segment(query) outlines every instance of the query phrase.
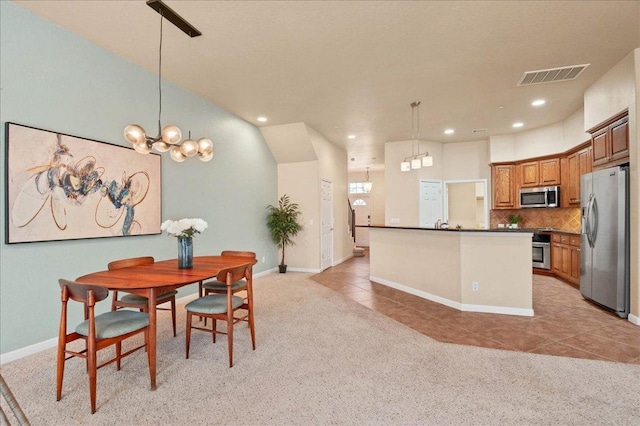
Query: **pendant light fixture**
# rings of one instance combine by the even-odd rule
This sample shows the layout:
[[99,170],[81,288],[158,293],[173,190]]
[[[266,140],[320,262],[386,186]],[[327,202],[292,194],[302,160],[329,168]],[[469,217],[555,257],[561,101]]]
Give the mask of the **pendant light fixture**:
[[372,182],[370,181],[369,174],[369,167],[367,167],[366,170],[366,175],[365,182],[363,182],[363,188],[365,192],[366,193],[370,193],[372,189]]
[[[425,167],[429,167],[433,165],[433,157],[429,156],[428,151],[420,153],[419,113],[420,100],[410,103],[412,110],[412,155],[403,159],[400,165],[401,167],[401,171],[404,172]],[[416,144],[417,146],[417,155],[416,152]]]
[[189,132],[189,138],[181,142],[182,131],[175,125],[169,125],[162,128],[161,123],[162,101],[162,82],[161,78],[162,60],[163,20],[168,20],[192,38],[201,35],[199,31],[160,0],[148,0],[146,4],[160,14],[160,32],[158,78],[159,102],[158,125],[158,135],[154,137],[147,136],[142,126],[135,124],[127,125],[124,130],[124,136],[133,146],[136,151],[143,154],[148,154],[154,149],[159,152],[169,152],[172,159],[177,162],[182,162],[188,157],[197,156],[203,161],[210,161],[213,157],[213,144],[210,139],[203,137],[196,141],[191,138]]

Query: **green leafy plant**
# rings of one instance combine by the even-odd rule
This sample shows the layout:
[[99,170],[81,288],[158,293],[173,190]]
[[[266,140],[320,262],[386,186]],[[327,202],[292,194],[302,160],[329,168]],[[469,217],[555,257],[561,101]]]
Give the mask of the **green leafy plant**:
[[298,204],[290,202],[289,196],[285,194],[280,197],[277,206],[267,205],[269,213],[267,219],[267,224],[272,240],[282,252],[280,267],[286,270],[285,259],[285,247],[294,245],[295,243],[292,238],[298,234],[302,229],[302,225],[297,222],[301,213]]
[[508,217],[509,223],[514,224],[518,224],[522,219],[522,217],[520,215],[516,214],[510,214]]

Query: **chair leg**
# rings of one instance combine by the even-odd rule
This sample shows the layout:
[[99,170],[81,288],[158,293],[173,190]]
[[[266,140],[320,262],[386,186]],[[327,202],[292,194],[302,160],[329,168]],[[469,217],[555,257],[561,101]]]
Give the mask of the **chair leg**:
[[248,314],[249,318],[248,319],[251,336],[253,350],[257,349],[256,348],[255,337],[254,318],[253,313],[253,309],[249,309],[249,313]]
[[189,359],[190,342],[191,334],[191,319],[192,315],[191,312],[187,311],[186,328],[186,359]]
[[96,350],[95,345],[90,344],[87,353],[88,362],[89,366],[89,382],[90,390],[91,408],[91,412],[93,415],[96,411],[96,389],[97,369]]
[[176,304],[175,295],[171,300],[171,310],[173,329],[173,336],[176,337]]
[[147,353],[148,361],[148,365],[150,377],[150,386],[152,383],[152,372],[151,365],[152,363],[151,356],[148,350],[147,351],[149,344],[149,328],[147,327],[144,332],[145,349]]
[[121,361],[122,345],[121,341],[117,341],[115,345],[116,351],[116,356],[117,358],[116,363],[117,371],[120,371],[121,367]]
[[233,365],[233,315],[231,312],[231,315],[228,315],[227,322],[227,327],[228,345],[229,359],[230,369]]
[[66,343],[63,339],[59,339],[58,347],[57,360],[57,377],[56,396],[56,400],[59,401],[61,400],[62,385],[63,381],[65,362],[65,351],[64,353]]
[[[217,333],[217,320],[213,318],[212,319],[212,328],[213,334],[212,332],[213,343],[217,342],[216,341]],[[205,319],[205,326],[206,324],[206,317]]]

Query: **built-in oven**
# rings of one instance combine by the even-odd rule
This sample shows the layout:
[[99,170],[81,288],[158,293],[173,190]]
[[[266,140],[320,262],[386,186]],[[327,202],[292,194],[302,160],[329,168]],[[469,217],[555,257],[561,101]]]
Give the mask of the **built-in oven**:
[[551,269],[551,238],[550,234],[542,234],[534,233],[532,244],[532,267],[535,268],[549,270]]

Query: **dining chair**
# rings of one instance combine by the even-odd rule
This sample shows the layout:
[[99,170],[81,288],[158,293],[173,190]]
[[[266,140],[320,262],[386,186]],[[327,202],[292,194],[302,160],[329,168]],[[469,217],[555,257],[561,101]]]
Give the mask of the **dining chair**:
[[[216,343],[216,334],[226,334],[228,342],[229,366],[233,367],[233,325],[238,322],[246,320],[249,324],[253,351],[256,347],[255,340],[251,264],[222,269],[216,276],[217,280],[226,284],[226,294],[210,294],[189,302],[185,307],[187,312],[186,327],[186,359],[189,359],[191,332],[192,328],[212,333],[213,343]],[[246,300],[233,294],[232,285],[240,280],[244,281],[248,295]],[[191,324],[193,315],[211,319],[212,325],[211,329]],[[226,333],[217,329],[217,320],[226,321],[227,325]],[[241,316],[233,315],[239,310],[247,310],[246,314]]]
[[[207,282],[201,283],[199,290],[199,296],[202,297],[212,293],[226,294],[227,290],[227,284],[216,279],[215,279]],[[247,251],[237,251],[227,250],[221,252],[221,256],[225,256],[246,257],[255,259],[257,255],[253,252]],[[247,281],[243,279],[232,284],[232,292],[235,293],[246,290],[246,285]]]
[[[95,315],[95,305],[108,297],[109,290],[102,286],[83,284],[63,279],[59,279],[62,306],[59,330],[57,360],[57,382],[56,393],[57,401],[61,401],[65,362],[73,357],[85,358],[86,362],[86,367],[89,377],[89,383],[92,415],[96,412],[96,385],[97,369],[115,362],[118,371],[121,367],[121,359],[143,348],[147,349],[149,339],[148,332],[149,319],[147,313],[129,310],[110,311],[99,315]],[[67,307],[69,299],[84,304],[85,320],[75,327],[75,332],[67,333]],[[122,354],[122,342],[126,339],[144,332],[144,343]],[[97,352],[115,344],[116,356],[97,366]],[[79,351],[68,349],[67,344],[82,338],[85,342],[85,349]],[[150,361],[148,357],[150,378],[151,376]]]
[[[111,310],[115,311],[122,308],[133,308],[138,309],[142,312],[148,312],[148,298],[133,294],[127,294],[118,300],[118,291],[112,291],[112,303]],[[177,289],[160,295],[156,298],[156,310],[170,310],[172,315],[173,336],[176,337],[176,301]],[[112,270],[155,263],[154,257],[148,256],[141,257],[129,258],[113,261],[108,264],[108,269]],[[166,309],[158,306],[167,302],[170,302],[171,307]]]
[[[227,290],[227,284],[216,279],[215,279],[204,283],[201,281],[199,285],[199,298],[210,294],[226,294]],[[240,251],[226,250],[221,252],[221,256],[225,257],[226,256],[245,257],[253,259],[256,259],[256,253],[249,251]],[[231,289],[233,294],[247,290],[247,280],[243,279],[232,284]],[[244,300],[247,305],[249,300],[247,300],[248,294],[245,292]],[[252,267],[250,267],[249,273],[252,274]],[[204,325],[206,326],[207,322],[205,317]]]

